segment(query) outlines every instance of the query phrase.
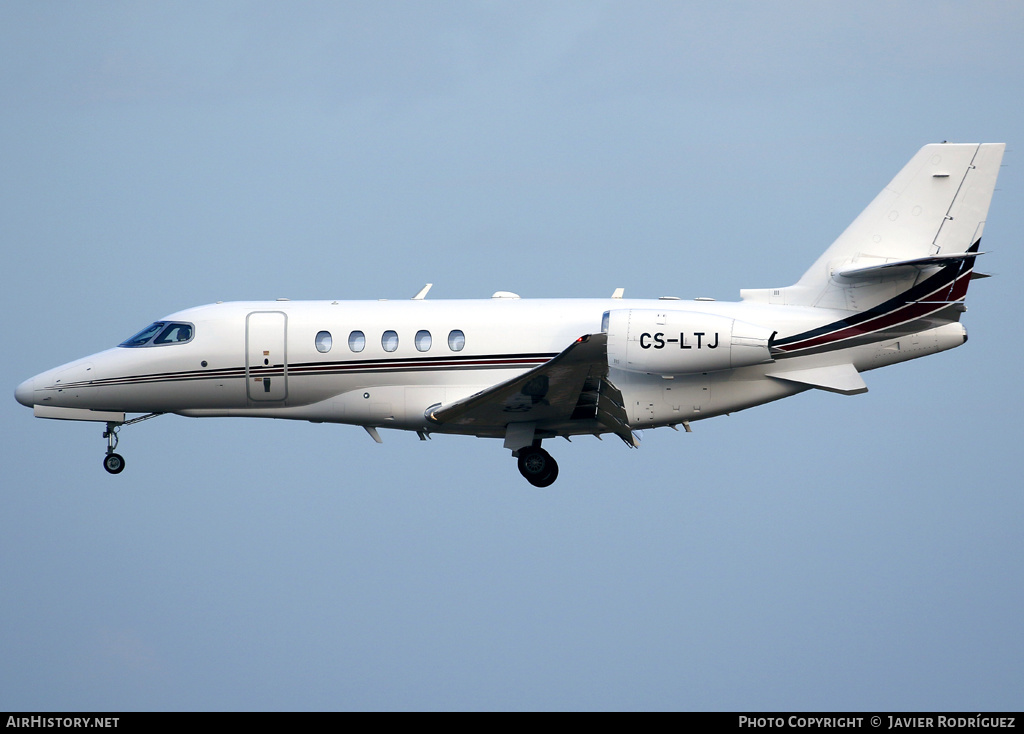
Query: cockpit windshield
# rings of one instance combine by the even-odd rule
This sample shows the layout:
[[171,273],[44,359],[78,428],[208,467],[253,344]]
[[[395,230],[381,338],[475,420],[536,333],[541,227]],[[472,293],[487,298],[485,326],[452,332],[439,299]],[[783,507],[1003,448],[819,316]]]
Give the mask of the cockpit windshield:
[[190,323],[158,321],[150,325],[135,335],[120,344],[121,347],[142,347],[178,344],[190,341],[194,335],[194,326]]

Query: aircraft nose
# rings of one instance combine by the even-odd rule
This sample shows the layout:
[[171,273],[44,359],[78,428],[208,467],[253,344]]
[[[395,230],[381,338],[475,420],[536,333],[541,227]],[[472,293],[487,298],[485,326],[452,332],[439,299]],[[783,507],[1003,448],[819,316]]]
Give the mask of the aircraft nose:
[[17,401],[27,407],[33,407],[34,401],[34,384],[35,378],[31,378],[21,383],[16,389],[15,396]]

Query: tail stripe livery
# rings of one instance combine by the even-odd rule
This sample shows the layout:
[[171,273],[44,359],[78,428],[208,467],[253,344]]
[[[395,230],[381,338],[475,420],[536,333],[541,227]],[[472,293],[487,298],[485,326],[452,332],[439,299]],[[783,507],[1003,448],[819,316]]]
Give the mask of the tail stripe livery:
[[[879,333],[897,326],[923,319],[949,308],[953,304],[964,300],[973,270],[975,257],[970,257],[942,266],[940,271],[908,290],[875,307],[844,319],[795,335],[776,340],[772,343],[773,348],[787,354],[814,348],[819,351],[844,347],[847,340],[867,336],[878,338]],[[969,252],[977,253],[980,245],[980,239],[970,247]]]

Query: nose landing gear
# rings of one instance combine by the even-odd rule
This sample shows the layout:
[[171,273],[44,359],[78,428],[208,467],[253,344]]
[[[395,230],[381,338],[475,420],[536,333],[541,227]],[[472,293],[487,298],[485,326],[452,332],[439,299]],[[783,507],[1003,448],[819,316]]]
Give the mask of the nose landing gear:
[[103,433],[103,438],[107,439],[108,444],[105,456],[103,460],[103,467],[108,473],[116,475],[122,472],[125,467],[125,461],[123,457],[115,452],[118,442],[118,433],[121,427],[144,421],[162,414],[163,413],[151,413],[123,422],[107,422],[105,431]]
[[103,462],[104,469],[111,474],[119,474],[125,468],[125,461],[123,457],[115,452],[118,442],[118,438],[117,434],[122,424],[118,423],[108,422],[102,436],[108,440],[108,447]]
[[558,467],[556,462],[549,453],[538,446],[524,447],[518,451],[518,467],[520,472],[534,487],[549,487],[558,477]]

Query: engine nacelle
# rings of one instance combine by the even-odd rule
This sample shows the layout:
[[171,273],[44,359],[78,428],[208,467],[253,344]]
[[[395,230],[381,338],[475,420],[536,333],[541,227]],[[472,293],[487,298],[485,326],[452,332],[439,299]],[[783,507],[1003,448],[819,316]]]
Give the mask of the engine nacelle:
[[612,367],[632,372],[663,375],[679,375],[715,371],[772,362],[769,342],[774,333],[771,329],[718,315],[687,311],[635,309],[611,310],[608,315],[608,363]]

